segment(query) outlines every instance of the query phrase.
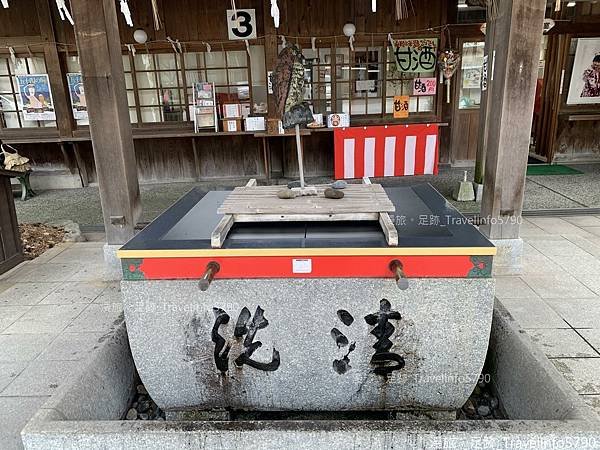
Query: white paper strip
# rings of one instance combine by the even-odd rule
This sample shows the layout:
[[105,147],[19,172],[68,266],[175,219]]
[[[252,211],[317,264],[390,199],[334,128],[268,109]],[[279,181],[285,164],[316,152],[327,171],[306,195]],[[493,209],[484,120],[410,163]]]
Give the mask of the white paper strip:
[[135,56],[136,52],[135,46],[132,44],[125,44],[128,49],[128,51],[133,55],[131,56]]
[[61,18],[64,22],[65,19],[69,21],[71,25],[75,25],[72,17],[65,4],[64,0],[56,0],[56,4]]
[[120,0],[120,8],[121,12],[123,15],[128,26],[133,27],[133,24],[131,14],[127,0]]
[[279,28],[280,22],[280,11],[277,2],[277,0],[271,0],[271,15],[274,21],[274,25],[276,29]]
[[182,53],[182,48],[180,43],[179,40],[174,40],[168,36],[167,35],[166,39],[171,45],[175,53]]
[[8,0],[1,0],[1,1],[3,8],[9,8]]
[[16,56],[14,48],[9,46],[8,49],[9,50],[11,59],[13,63],[13,65],[16,65]]

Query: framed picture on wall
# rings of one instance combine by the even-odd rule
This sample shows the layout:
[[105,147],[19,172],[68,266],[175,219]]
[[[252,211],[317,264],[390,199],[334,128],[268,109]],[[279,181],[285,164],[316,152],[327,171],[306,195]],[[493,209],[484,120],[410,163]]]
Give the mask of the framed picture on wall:
[[567,101],[567,105],[592,104],[600,104],[600,38],[579,38],[577,44],[571,79]]

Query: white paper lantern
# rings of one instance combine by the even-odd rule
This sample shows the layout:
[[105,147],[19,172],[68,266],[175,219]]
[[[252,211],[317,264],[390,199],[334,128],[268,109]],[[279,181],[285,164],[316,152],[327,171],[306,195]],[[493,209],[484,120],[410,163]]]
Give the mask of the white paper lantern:
[[346,37],[349,37],[354,36],[354,35],[356,31],[356,26],[352,23],[346,23],[343,27],[343,32]]
[[144,29],[136,29],[133,34],[133,37],[136,42],[140,44],[144,44],[148,41],[148,36]]

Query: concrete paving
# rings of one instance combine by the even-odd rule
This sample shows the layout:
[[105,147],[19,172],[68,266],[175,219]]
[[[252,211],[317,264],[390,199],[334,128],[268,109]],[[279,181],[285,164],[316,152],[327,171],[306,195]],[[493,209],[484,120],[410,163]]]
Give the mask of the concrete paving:
[[73,244],[62,244],[33,261],[27,262],[0,277],[0,410],[3,418],[0,422],[0,448],[4,450],[21,449],[20,431],[35,412],[56,390],[65,380],[77,373],[82,361],[98,345],[98,341],[110,328],[122,312],[118,283],[102,282],[102,241]]
[[524,242],[524,275],[498,278],[496,296],[543,351],[550,360],[588,404],[600,413],[600,238],[595,232],[600,220],[600,216],[558,217],[531,218],[523,222],[522,235]]
[[[28,420],[65,380],[76,374],[82,360],[87,356],[122,313],[118,283],[102,282],[102,241],[72,244],[62,244],[33,261],[27,262],[0,277],[0,409],[4,418],[0,423],[0,448],[9,450],[22,448],[19,433]],[[600,413],[600,236],[594,233],[600,226],[600,215],[558,218],[534,218],[524,221],[522,232],[525,243],[524,275],[497,278],[497,297],[582,398]]]

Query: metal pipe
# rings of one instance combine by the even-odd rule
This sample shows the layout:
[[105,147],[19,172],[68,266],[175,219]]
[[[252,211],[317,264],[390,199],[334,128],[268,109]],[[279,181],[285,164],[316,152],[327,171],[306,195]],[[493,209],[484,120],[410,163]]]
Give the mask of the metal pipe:
[[399,289],[403,290],[407,290],[409,286],[408,283],[408,279],[405,274],[403,270],[403,264],[398,260],[391,261],[389,266],[390,270],[394,273],[397,285]]
[[199,282],[199,287],[201,291],[206,291],[209,287],[215,276],[220,270],[220,266],[216,261],[212,261],[207,264],[205,272],[203,276]]

